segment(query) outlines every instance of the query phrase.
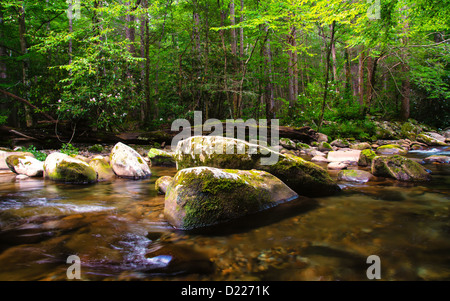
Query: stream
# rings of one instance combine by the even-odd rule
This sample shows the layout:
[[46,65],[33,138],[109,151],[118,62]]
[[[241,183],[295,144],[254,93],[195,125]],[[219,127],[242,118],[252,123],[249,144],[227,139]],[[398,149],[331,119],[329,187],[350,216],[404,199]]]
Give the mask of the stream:
[[[158,177],[166,175],[174,176],[176,168],[152,167],[152,178],[137,181],[121,179],[89,185],[67,185],[39,178],[35,179],[15,180],[15,175],[8,171],[0,171],[0,280],[67,280],[68,256],[77,255],[81,260],[81,280],[252,280],[256,281],[347,280],[367,280],[366,271],[369,266],[366,262],[368,256],[377,255],[381,260],[381,280],[450,280],[450,164],[425,164],[433,176],[432,182],[404,183],[389,179],[378,178],[365,184],[338,182],[343,191],[334,196],[311,199],[303,197],[249,217],[213,227],[190,232],[175,230],[163,219],[164,196],[157,194],[154,184]],[[418,160],[433,154],[450,155],[448,148],[439,147],[421,151],[410,151],[407,156]],[[330,174],[337,178],[337,171]]]

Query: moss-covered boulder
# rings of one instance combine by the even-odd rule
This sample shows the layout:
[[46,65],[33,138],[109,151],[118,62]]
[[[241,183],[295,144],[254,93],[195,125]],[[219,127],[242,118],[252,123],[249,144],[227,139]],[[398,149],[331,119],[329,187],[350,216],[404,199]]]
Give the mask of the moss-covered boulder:
[[31,157],[35,158],[35,157],[32,153],[28,152],[13,151],[5,150],[0,150],[0,170],[5,169],[9,169],[9,168],[6,162],[6,158],[9,156],[14,155]]
[[48,179],[60,182],[78,184],[83,184],[92,183],[97,181],[97,175],[93,168],[89,166],[86,162],[61,153],[56,152],[49,155],[46,159],[44,163],[44,177]]
[[372,162],[373,159],[377,156],[375,152],[373,150],[369,149],[366,149],[361,151],[360,156],[358,161],[358,165],[361,166],[371,166]]
[[379,147],[376,149],[376,153],[380,155],[405,155],[409,152],[407,150],[398,145],[390,144],[386,144],[388,145],[383,145]]
[[179,170],[166,191],[164,214],[169,223],[176,228],[186,230],[213,225],[225,222],[276,206],[281,203],[295,199],[299,196],[275,176],[263,171],[251,170],[246,171],[231,169],[222,169],[207,167],[196,167]]
[[31,177],[39,177],[43,176],[43,166],[44,162],[40,161],[33,157],[22,155],[11,155],[6,158],[6,163],[12,172],[19,174],[25,175]]
[[350,145],[351,150],[352,149],[361,150],[367,149],[371,149],[371,145],[370,144],[366,142],[361,142],[363,143],[357,143]]
[[330,151],[334,151],[333,150],[332,146],[328,143],[324,141],[323,141],[321,142],[320,142],[318,146],[318,150],[322,152]]
[[140,154],[132,148],[120,142],[115,145],[111,151],[110,158],[110,164],[116,175],[120,177],[134,179],[141,179],[146,178],[151,176],[151,171],[148,165]]
[[342,181],[353,182],[364,183],[369,181],[374,177],[371,173],[366,171],[360,170],[350,169],[352,170],[343,170],[338,173],[338,180]]
[[173,159],[173,154],[160,149],[152,148],[148,151],[148,156],[151,161],[151,165],[154,166],[161,166],[174,167],[176,166],[176,162],[174,158]]
[[89,166],[92,167],[97,174],[97,177],[98,181],[106,181],[114,179],[116,176],[112,168],[108,162],[101,156],[96,156],[98,157],[94,157],[89,163]]
[[329,144],[332,146],[335,146],[341,148],[346,148],[350,146],[350,143],[345,139],[337,139],[333,141]]
[[286,154],[281,154],[266,147],[251,144],[245,141],[232,138],[213,136],[194,136],[179,142],[175,154],[178,170],[191,167],[206,166],[220,168],[224,168],[246,170],[256,169],[268,172],[275,176],[281,180],[300,195],[309,196],[319,196],[330,195],[339,191],[339,187],[331,178],[325,169],[311,162],[305,160],[299,157]]
[[431,180],[431,175],[427,172],[425,168],[418,163],[402,156],[398,155],[391,156],[386,156],[388,157],[378,156],[373,159],[371,167],[372,174],[376,176],[393,178],[402,181],[426,181]]
[[296,148],[299,150],[303,150],[310,149],[311,147],[311,146],[305,143],[299,142],[297,143],[296,144]]
[[288,138],[280,138],[279,142],[281,146],[287,149],[288,149],[292,150],[297,149],[296,143]]
[[429,146],[444,146],[448,145],[445,143],[445,137],[442,136],[436,133],[430,132],[424,132],[417,135],[416,140],[423,143],[427,144]]
[[162,176],[157,179],[155,183],[155,188],[159,194],[165,194],[169,185],[170,185],[173,179],[173,177],[169,176]]

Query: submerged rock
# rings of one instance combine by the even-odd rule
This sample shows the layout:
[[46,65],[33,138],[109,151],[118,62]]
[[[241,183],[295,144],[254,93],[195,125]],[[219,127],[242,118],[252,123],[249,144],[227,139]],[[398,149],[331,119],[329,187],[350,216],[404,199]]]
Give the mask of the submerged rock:
[[169,186],[173,179],[173,177],[169,176],[162,176],[157,179],[155,183],[155,189],[157,190],[159,194],[165,194],[167,190],[168,186]]
[[376,176],[387,177],[393,178],[402,181],[426,181],[431,180],[431,175],[427,172],[425,168],[418,163],[412,160],[406,158],[399,155],[395,155],[393,156],[383,157],[379,156],[373,159],[371,167],[372,174]]
[[[309,196],[323,196],[332,194],[341,191],[339,187],[322,167],[298,157],[287,154],[281,154],[266,147],[251,144],[245,141],[232,138],[213,136],[194,136],[179,142],[175,154],[178,170],[191,167],[206,166],[220,168],[224,168],[246,170],[254,169],[266,171],[278,178],[300,195]],[[273,160],[265,162],[270,156]]]
[[89,166],[86,162],[69,156],[65,154],[55,152],[49,155],[46,159],[44,163],[44,177],[51,180],[69,183],[79,184],[92,183],[97,180],[97,175],[93,168]]
[[41,177],[43,174],[43,166],[44,162],[38,160],[33,157],[22,155],[11,155],[6,158],[6,163],[11,171],[20,175],[25,175],[31,177]]
[[120,142],[113,147],[110,156],[110,164],[116,175],[120,177],[126,178],[139,179],[146,178],[151,176],[151,171],[148,165],[145,161],[140,154],[130,147]]
[[391,144],[386,144],[388,145],[383,145],[379,147],[376,149],[376,153],[382,155],[405,155],[409,152],[408,151],[401,147],[397,145]]
[[173,154],[167,152],[163,150],[160,150],[155,148],[151,148],[148,153],[148,156],[151,161],[151,165],[154,166],[164,166],[175,167],[176,163],[173,157]]
[[115,178],[115,174],[112,168],[108,162],[101,156],[97,156],[90,160],[89,165],[90,166],[94,169],[97,174],[97,177],[98,181],[106,181]]
[[427,163],[450,163],[450,156],[438,155],[432,155],[430,156],[425,158],[424,161]]
[[369,172],[361,170],[343,170],[338,173],[338,180],[346,181],[351,182],[356,182],[363,183],[367,182],[374,177],[373,176],[370,172]]
[[252,170],[221,169],[209,167],[196,167],[179,170],[174,177],[166,192],[164,215],[171,225],[179,229],[192,229],[221,223],[276,206],[281,203],[292,200],[298,197],[296,193],[276,177],[264,171]]

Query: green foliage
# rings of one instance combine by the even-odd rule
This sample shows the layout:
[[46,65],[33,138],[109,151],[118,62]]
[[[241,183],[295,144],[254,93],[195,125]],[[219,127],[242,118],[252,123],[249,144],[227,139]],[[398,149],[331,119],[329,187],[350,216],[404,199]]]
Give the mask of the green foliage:
[[63,146],[62,147],[60,151],[60,152],[69,155],[78,155],[79,153],[79,152],[78,148],[77,148],[70,143],[65,143],[61,145]]
[[26,148],[27,149],[23,149],[24,152],[29,152],[33,154],[37,160],[41,161],[45,161],[47,154],[36,149],[37,148],[33,145],[31,145]]
[[351,120],[336,122],[332,122],[325,124],[322,128],[321,132],[327,135],[332,139],[343,138],[352,138],[363,141],[371,141],[373,136],[375,135],[376,127],[374,123],[367,119],[362,120]]

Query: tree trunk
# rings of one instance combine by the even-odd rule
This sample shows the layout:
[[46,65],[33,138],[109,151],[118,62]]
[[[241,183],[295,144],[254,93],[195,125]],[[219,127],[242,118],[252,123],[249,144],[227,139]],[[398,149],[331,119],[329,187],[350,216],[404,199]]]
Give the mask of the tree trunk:
[[200,26],[200,17],[198,5],[197,0],[193,0],[193,39],[194,43],[193,47],[194,47],[193,51],[196,58],[196,68],[194,69],[197,85],[194,89],[193,94],[193,109],[196,109],[200,103],[201,97],[200,91],[201,79],[201,61]]
[[359,58],[358,71],[358,98],[361,108],[363,108],[364,104],[364,52],[365,51],[361,50]]
[[330,64],[330,60],[332,44],[334,43],[335,25],[335,21],[333,21],[330,27],[331,35],[330,44],[327,51],[326,58],[326,67],[325,74],[326,72],[325,81],[325,86],[322,105],[321,114],[319,122],[318,129],[320,131],[322,124],[324,116],[326,102],[327,98],[328,90],[329,74]]
[[368,66],[368,78],[367,93],[367,97],[365,106],[365,110],[364,114],[368,113],[370,110],[370,105],[371,107],[374,92],[375,82],[375,76],[379,57],[376,57],[375,59],[370,56],[369,55],[367,64]]
[[[144,60],[141,64],[141,82],[144,83],[141,87],[143,87],[145,92],[146,67],[146,36],[147,20],[147,16],[145,13],[140,16],[140,55]],[[140,121],[143,122],[145,121],[147,110],[147,101],[142,101],[140,107]],[[144,9],[148,8],[147,1],[148,0],[142,0],[141,4]],[[144,92],[144,100],[146,100],[146,96]]]
[[[402,98],[401,105],[400,116],[403,120],[407,120],[410,116],[410,88],[409,69],[407,53],[406,48],[402,53],[402,59],[403,63],[402,66],[402,72],[404,77],[402,81]],[[404,26],[403,32],[405,36],[401,39],[404,46],[406,46],[408,43],[407,33],[409,29],[409,24],[407,21]],[[403,17],[406,19],[406,16]]]
[[[21,51],[22,55],[26,55],[28,51],[27,47],[28,47],[26,38],[25,33],[26,35],[25,13],[24,4],[23,0],[22,3],[18,10],[19,14],[19,35]],[[22,59],[22,82],[24,90],[24,94],[27,99],[29,94],[28,70],[28,63],[27,59]],[[29,127],[33,126],[33,121],[30,110],[29,106],[24,106],[26,117],[26,126]]]
[[[266,78],[268,82],[265,89],[265,94],[266,114],[266,120],[270,120],[275,118],[275,107],[274,88],[272,70],[272,55],[270,42],[270,38],[267,38],[264,48],[265,48],[264,54],[266,58],[266,65],[265,72]],[[265,29],[266,34],[270,30],[267,26]]]
[[[125,32],[126,38],[129,42],[128,48],[130,53],[134,56],[136,51],[135,48],[134,41],[135,43],[135,27],[134,29],[135,16],[127,13],[126,17],[127,25],[125,28]],[[128,7],[128,11],[131,12],[131,2],[127,2],[126,4]]]
[[[237,54],[237,38],[236,29],[232,28],[234,29],[231,29],[231,49],[233,57],[233,69],[236,70],[237,68],[237,64],[236,60]],[[233,117],[236,119],[240,117],[239,108],[239,103],[238,94],[235,88],[233,90]],[[235,18],[235,7],[234,0],[231,0],[229,8],[230,8],[230,21],[232,26],[236,25]]]

